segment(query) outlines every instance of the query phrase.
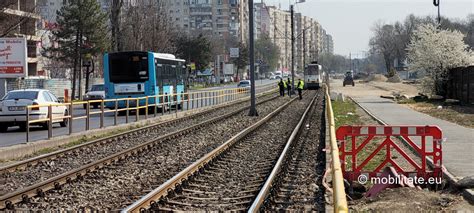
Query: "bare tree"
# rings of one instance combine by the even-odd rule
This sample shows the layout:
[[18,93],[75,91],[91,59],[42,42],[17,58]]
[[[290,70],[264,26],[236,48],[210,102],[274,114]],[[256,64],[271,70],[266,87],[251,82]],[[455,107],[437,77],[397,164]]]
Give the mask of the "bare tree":
[[167,15],[166,8],[162,1],[140,1],[133,5],[129,5],[124,13],[127,18],[124,22],[121,31],[121,45],[123,45],[123,50],[139,50],[144,51],[167,52],[174,52],[173,40],[175,33],[172,27],[172,24]]
[[111,41],[112,50],[115,51],[120,51],[122,50],[122,46],[121,41],[122,43],[121,34],[121,16],[123,8],[124,1],[122,0],[112,0],[111,5],[110,17],[111,31],[112,43]]
[[391,70],[393,63],[392,63],[395,58],[396,48],[397,50],[397,39],[396,34],[395,27],[392,25],[378,23],[373,27],[374,36],[370,39],[369,44],[372,49],[382,55],[384,59],[386,71],[388,72]]

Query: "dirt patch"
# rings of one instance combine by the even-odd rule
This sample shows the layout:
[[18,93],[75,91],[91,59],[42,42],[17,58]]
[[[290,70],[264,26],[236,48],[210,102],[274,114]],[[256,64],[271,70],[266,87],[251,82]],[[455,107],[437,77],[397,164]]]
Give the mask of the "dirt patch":
[[470,128],[474,128],[474,107],[466,106],[447,106],[443,103],[431,102],[409,102],[405,104],[405,105],[412,109],[416,110],[416,111],[424,113],[437,118],[455,123],[459,125],[464,126]]
[[387,80],[387,77],[383,76],[385,75],[377,74],[372,74],[374,75],[371,75],[365,80],[369,82],[371,81],[384,82],[388,81]]
[[402,81],[399,75],[397,74],[387,79],[387,82],[394,83],[398,83],[402,82]]
[[465,211],[469,212],[474,211],[474,206],[466,202],[461,196],[448,193],[432,192],[433,191],[420,190],[412,188],[396,188],[394,189],[387,189],[376,196],[372,198],[365,198],[358,200],[349,202],[350,206],[349,207],[352,211],[359,212],[385,212],[389,211],[404,212],[418,212],[422,211],[426,212],[433,211]]
[[396,93],[402,95],[407,95],[408,97],[412,97],[418,95],[419,89],[419,85],[417,84],[392,83],[388,82],[382,82],[372,81],[370,82],[358,81],[355,83],[355,87],[343,87],[342,80],[336,79],[332,79],[330,84],[331,88],[331,91],[343,93],[344,95],[354,97],[365,97],[376,96],[378,97],[383,95],[390,96]]

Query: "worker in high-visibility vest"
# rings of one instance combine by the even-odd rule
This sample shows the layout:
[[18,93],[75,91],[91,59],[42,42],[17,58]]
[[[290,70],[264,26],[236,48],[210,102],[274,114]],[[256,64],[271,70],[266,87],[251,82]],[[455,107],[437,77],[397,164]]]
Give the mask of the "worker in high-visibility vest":
[[300,79],[299,80],[299,81],[297,85],[298,94],[301,101],[302,97],[302,91],[304,88],[304,81]]
[[285,91],[285,86],[286,88],[285,84],[282,79],[278,82],[278,84],[280,95],[280,96],[284,97]]

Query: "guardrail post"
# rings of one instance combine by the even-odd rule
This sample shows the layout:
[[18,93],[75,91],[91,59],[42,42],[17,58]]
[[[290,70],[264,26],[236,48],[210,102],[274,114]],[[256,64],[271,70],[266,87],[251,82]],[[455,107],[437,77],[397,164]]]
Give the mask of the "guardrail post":
[[178,98],[179,93],[178,93],[174,94],[174,95],[176,99],[175,104],[175,112],[177,118],[178,108],[178,101],[179,103]]
[[90,126],[90,103],[88,100],[86,106],[86,130],[89,130]]
[[156,113],[158,106],[157,108],[158,104],[157,99],[158,99],[156,95],[154,97],[154,108],[153,113],[154,111],[154,117],[156,117]]
[[139,119],[139,118],[140,112],[139,114],[140,109],[139,106],[140,106],[139,102],[139,98],[136,98],[136,117],[135,115],[136,119],[135,121],[138,121]]
[[115,99],[115,105],[114,120],[114,125],[117,125],[118,113],[118,101],[119,100]]
[[191,109],[190,108],[190,94],[188,90],[187,97],[187,110]]
[[171,101],[172,96],[170,96],[166,93],[165,93],[167,101],[166,100],[167,104],[168,108],[169,106],[168,114],[171,114],[172,112],[172,99]]
[[126,123],[129,123],[129,105],[130,107],[129,103],[129,99],[127,97],[126,104]]
[[145,105],[145,119],[148,119],[148,114],[149,100],[148,102],[149,96],[146,96]]
[[74,103],[70,102],[69,109],[69,117],[70,115],[69,122],[69,135],[71,135],[73,131],[73,119],[74,121],[73,116],[73,104]]
[[184,97],[185,99],[184,95],[184,91],[182,91],[181,94],[181,98],[179,100],[181,108],[181,111],[184,111]]
[[200,105],[198,105],[198,108],[203,106],[203,100],[204,102],[203,97],[203,92],[198,93],[200,94],[199,97],[200,101]]
[[160,99],[161,101],[160,100],[161,111],[162,117],[164,114],[164,97],[162,94]]
[[29,107],[27,105],[26,110],[26,142],[29,142],[29,128],[30,120],[29,122],[30,118],[29,120],[30,115],[29,111]]
[[52,137],[52,126],[53,120],[52,109],[52,105],[49,105],[48,108],[48,116],[49,120],[48,125],[48,139],[51,139]]
[[103,128],[104,126],[104,115],[105,117],[104,112],[104,100],[101,100],[101,111],[100,124],[100,128]]

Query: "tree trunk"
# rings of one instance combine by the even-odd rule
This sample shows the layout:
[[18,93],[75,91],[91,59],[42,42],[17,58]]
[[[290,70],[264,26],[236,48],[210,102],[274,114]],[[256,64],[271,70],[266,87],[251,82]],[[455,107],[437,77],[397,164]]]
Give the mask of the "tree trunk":
[[75,100],[76,91],[76,87],[77,73],[78,59],[80,54],[79,51],[79,29],[76,33],[75,49],[76,57],[74,57],[73,70],[72,86],[71,97],[72,95],[71,100]]
[[121,39],[120,19],[122,6],[123,6],[123,0],[114,0],[112,1],[111,12],[111,29],[112,43],[112,47],[114,51],[120,51],[122,50]]
[[78,88],[79,96],[79,100],[83,100],[82,91],[82,83],[83,73],[82,69],[83,65],[82,54],[81,49],[82,51],[82,43],[83,35],[82,31],[80,31],[79,38],[79,72]]
[[92,61],[92,58],[90,62],[92,67],[90,71],[88,66],[88,68],[87,68],[85,80],[85,89],[86,93],[88,92],[90,87],[89,88],[90,81],[89,83],[90,79],[90,75],[94,73],[95,68],[95,64],[93,60]]
[[384,56],[385,64],[386,68],[386,72],[388,73],[390,72],[391,64],[390,57],[386,56]]

